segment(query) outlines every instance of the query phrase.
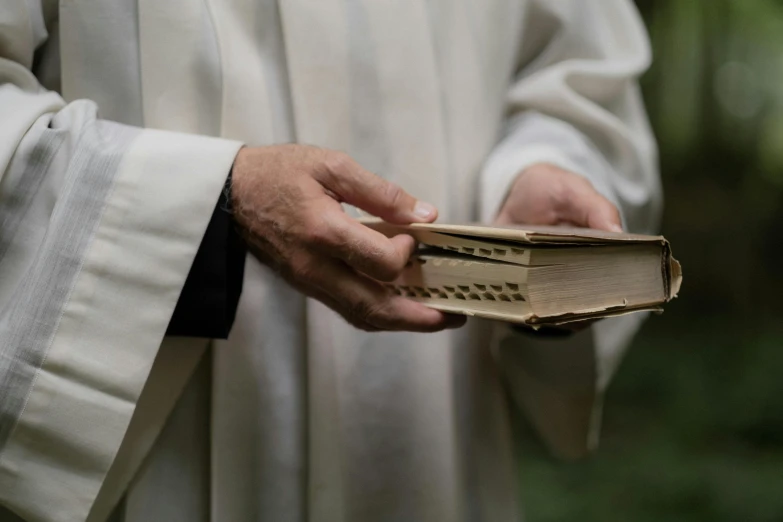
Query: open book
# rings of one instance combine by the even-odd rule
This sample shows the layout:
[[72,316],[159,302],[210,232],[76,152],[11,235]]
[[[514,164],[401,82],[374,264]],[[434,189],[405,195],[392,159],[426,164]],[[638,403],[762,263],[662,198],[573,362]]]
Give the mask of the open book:
[[641,311],[662,311],[662,305],[676,296],[682,280],[680,265],[671,255],[669,243],[662,237],[606,232],[584,229],[526,226],[522,228],[437,224],[392,225],[375,219],[362,219],[364,224],[390,237],[402,233],[411,235],[421,244],[419,249],[400,277],[389,285],[395,292],[443,311],[531,325],[560,325],[571,322],[608,317]]

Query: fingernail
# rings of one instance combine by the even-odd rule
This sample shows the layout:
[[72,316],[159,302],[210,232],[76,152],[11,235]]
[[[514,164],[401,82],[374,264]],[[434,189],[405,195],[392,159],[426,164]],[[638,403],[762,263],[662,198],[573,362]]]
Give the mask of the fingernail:
[[610,224],[609,227],[610,231],[618,233],[624,233],[623,228],[616,224]]
[[432,205],[428,203],[421,201],[417,201],[414,208],[414,214],[418,217],[422,219],[429,219],[433,217],[436,213],[436,208]]

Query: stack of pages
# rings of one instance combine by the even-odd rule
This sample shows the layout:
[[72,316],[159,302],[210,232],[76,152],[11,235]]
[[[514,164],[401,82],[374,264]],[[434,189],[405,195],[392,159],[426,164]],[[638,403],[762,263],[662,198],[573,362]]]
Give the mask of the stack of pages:
[[396,292],[442,311],[530,325],[561,325],[572,322],[602,318],[642,311],[662,311],[662,305],[676,296],[682,280],[680,265],[672,256],[669,244],[664,237],[602,232],[593,230],[556,227],[528,227],[520,228],[438,224],[393,225],[378,220],[364,219],[364,224],[390,237],[399,234],[410,234],[420,243],[419,249],[400,277],[389,286]]

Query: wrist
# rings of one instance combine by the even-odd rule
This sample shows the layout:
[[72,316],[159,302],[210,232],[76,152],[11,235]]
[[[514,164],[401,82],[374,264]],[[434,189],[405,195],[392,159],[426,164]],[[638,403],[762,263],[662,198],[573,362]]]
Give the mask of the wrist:
[[244,221],[240,218],[244,207],[242,197],[246,192],[243,188],[247,181],[251,163],[249,156],[252,149],[243,145],[238,151],[233,164],[226,181],[223,192],[226,201],[227,209],[235,223],[242,226]]

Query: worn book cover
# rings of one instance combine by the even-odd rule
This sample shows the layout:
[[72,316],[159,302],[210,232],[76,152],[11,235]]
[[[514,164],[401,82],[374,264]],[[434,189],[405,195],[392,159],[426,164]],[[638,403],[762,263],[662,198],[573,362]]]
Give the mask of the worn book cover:
[[677,295],[682,279],[680,264],[672,257],[669,242],[663,237],[559,227],[494,227],[478,225],[431,224],[394,225],[374,219],[362,219],[364,224],[388,236],[404,233],[411,235],[419,242],[420,248],[400,277],[389,285],[395,292],[443,311],[531,325],[558,325],[643,311],[662,311],[663,305]]

